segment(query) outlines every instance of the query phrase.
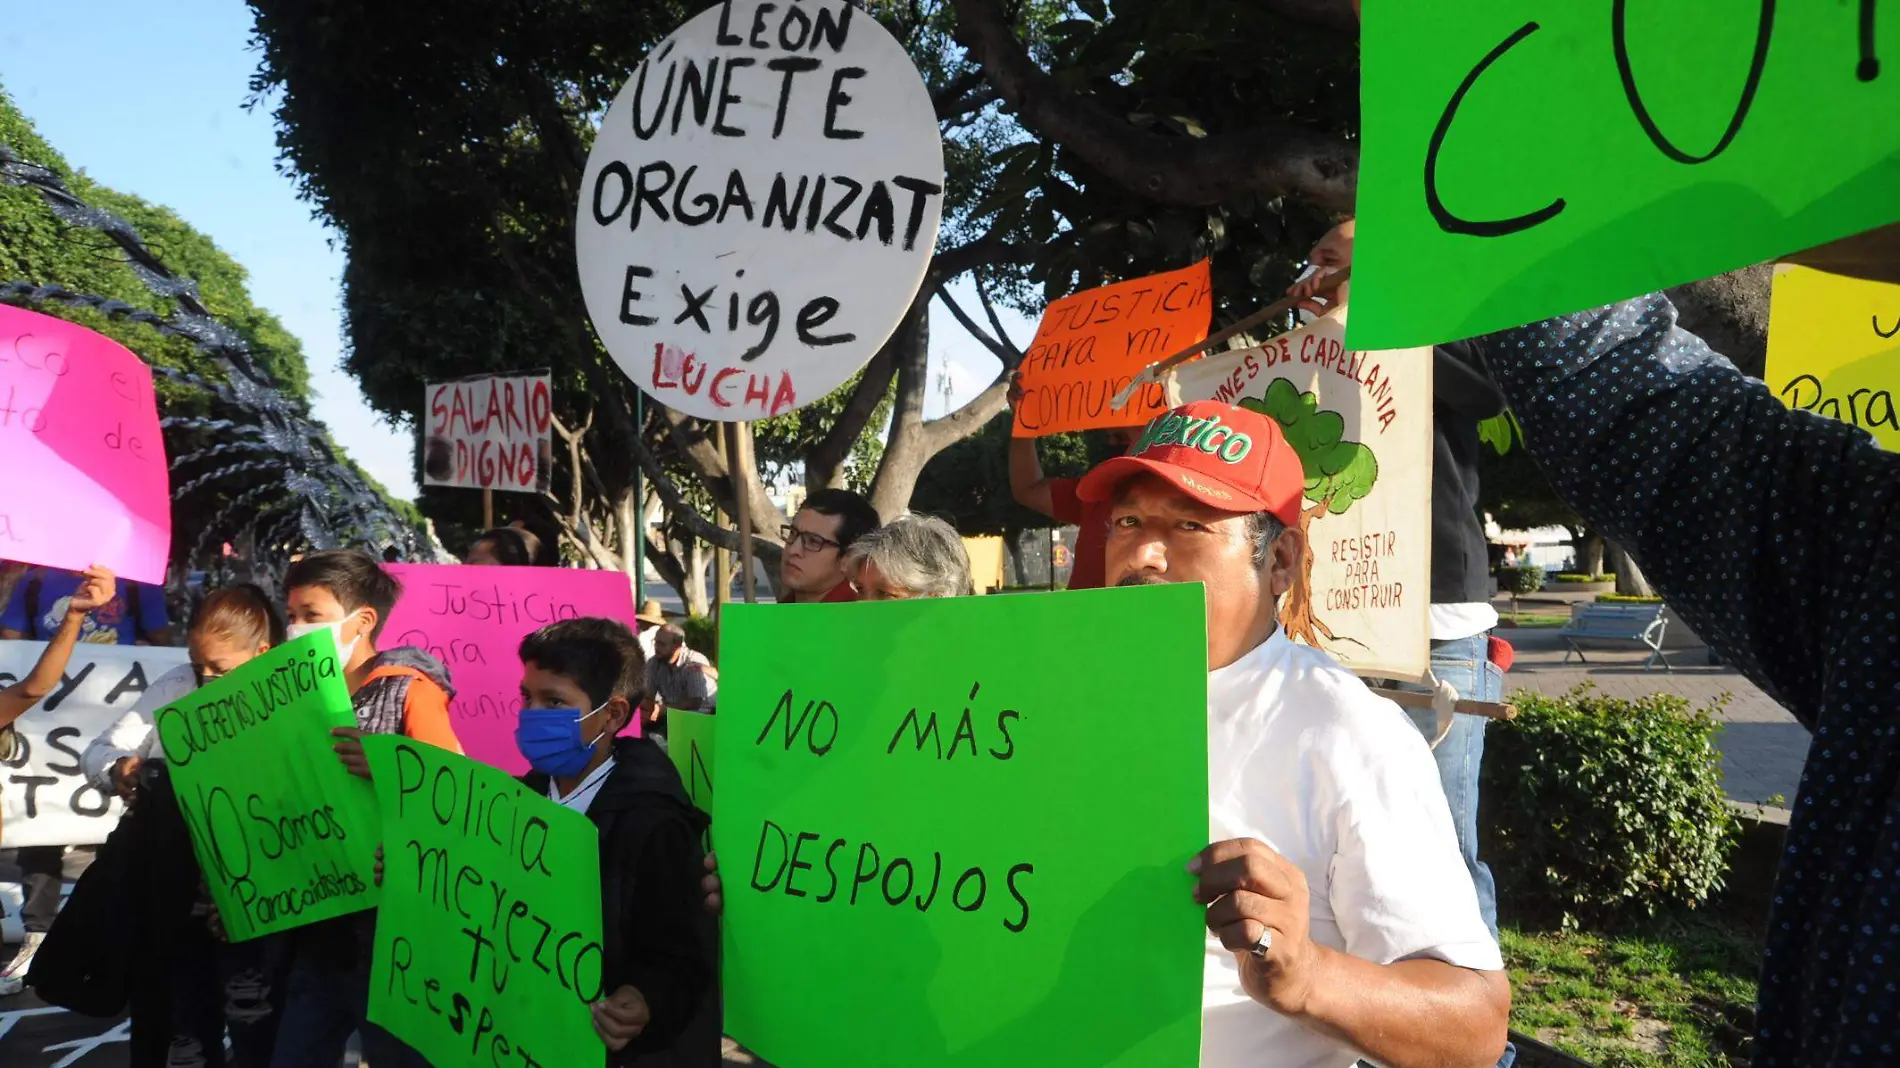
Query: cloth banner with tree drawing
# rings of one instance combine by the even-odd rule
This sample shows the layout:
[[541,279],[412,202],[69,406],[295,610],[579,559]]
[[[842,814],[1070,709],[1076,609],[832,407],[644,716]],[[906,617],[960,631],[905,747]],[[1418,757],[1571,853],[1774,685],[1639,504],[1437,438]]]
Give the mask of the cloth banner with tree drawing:
[[1359,675],[1415,679],[1423,676],[1429,659],[1430,543],[1432,452],[1432,370],[1430,348],[1357,353],[1344,348],[1346,310],[1341,308],[1301,328],[1249,348],[1213,354],[1175,369],[1169,391],[1175,404],[1214,398],[1274,417],[1303,461],[1307,481],[1301,527],[1308,541],[1304,564],[1292,590],[1281,600],[1280,621],[1292,638],[1322,648]]

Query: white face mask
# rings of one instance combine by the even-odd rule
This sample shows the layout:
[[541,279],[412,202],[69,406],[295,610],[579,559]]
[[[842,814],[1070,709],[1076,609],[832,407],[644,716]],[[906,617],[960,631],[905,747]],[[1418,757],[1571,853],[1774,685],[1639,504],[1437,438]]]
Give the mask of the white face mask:
[[310,623],[291,623],[286,628],[286,639],[292,641],[325,630],[329,630],[338,646],[340,660],[347,664],[360,637],[351,639],[346,645],[342,642],[341,633],[345,620]]

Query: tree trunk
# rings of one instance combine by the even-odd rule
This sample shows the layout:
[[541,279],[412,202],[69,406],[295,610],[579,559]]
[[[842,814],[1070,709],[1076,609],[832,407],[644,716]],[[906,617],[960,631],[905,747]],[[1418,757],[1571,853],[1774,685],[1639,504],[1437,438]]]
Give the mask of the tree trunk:
[[1020,543],[1023,530],[1014,528],[1006,528],[1003,533],[1006,552],[1010,562],[1010,573],[1005,576],[1007,585],[1018,586],[1026,584],[1026,564]]
[[1312,521],[1327,514],[1328,508],[1322,503],[1302,512],[1299,529],[1303,540],[1302,561],[1291,588],[1284,597],[1280,606],[1279,619],[1289,638],[1316,647],[1321,647],[1322,639],[1330,640],[1334,638],[1333,633],[1316,617],[1311,590],[1311,574],[1315,558],[1309,534]]
[[1634,561],[1618,543],[1606,540],[1606,554],[1616,573],[1616,592],[1627,596],[1656,596],[1655,592]]
[[1585,527],[1580,538],[1575,542],[1577,550],[1576,568],[1579,573],[1592,577],[1604,574],[1605,543],[1603,538],[1593,530]]
[[706,616],[710,614],[706,575],[710,562],[705,543],[696,538],[690,538],[681,555],[685,565],[683,583],[679,591],[687,613],[693,616]]

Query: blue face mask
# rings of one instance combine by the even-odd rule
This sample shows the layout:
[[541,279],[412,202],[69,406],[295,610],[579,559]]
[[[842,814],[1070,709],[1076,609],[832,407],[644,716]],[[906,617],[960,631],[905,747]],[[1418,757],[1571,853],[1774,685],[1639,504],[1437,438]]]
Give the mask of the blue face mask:
[[607,707],[603,705],[583,715],[577,708],[525,708],[521,710],[515,736],[518,749],[535,771],[555,777],[571,777],[581,773],[591,758],[600,734],[590,741],[583,739],[581,723]]

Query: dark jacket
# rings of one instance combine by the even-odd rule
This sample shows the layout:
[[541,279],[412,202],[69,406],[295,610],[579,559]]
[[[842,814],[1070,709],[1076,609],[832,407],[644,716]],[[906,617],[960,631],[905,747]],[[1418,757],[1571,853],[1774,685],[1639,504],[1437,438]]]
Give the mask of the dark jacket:
[[1694,632],[1814,732],[1783,850],[1767,931],[1751,1062],[1757,1068],[1892,1064],[1900,996],[1900,696],[1900,454],[1882,450],[1864,430],[1789,407],[1676,324],[1675,308],[1659,294],[1515,329],[1485,339],[1484,352],[1520,420],[1525,438],[1555,488],[1590,524],[1621,543]]
[[1431,601],[1434,605],[1489,602],[1489,564],[1485,534],[1478,514],[1480,441],[1477,424],[1504,411],[1504,399],[1486,369],[1477,341],[1462,341],[1434,347],[1434,446],[1431,499],[1432,523]]
[[[642,738],[619,738],[615,746],[615,766],[587,811],[600,831],[605,995],[626,984],[640,990],[650,1008],[651,1022],[639,1037],[608,1063],[629,1068],[717,1068],[722,1062],[716,921],[704,911],[700,881],[704,874],[702,840],[710,818],[693,806],[670,759],[653,741]],[[531,772],[521,781],[545,797],[549,776]]]

